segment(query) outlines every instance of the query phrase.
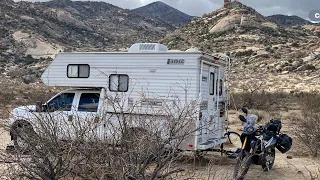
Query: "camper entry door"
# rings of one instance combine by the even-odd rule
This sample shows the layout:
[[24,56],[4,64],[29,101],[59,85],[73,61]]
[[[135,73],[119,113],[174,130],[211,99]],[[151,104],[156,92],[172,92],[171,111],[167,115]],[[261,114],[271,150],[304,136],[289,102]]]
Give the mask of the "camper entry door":
[[209,138],[208,133],[208,102],[210,97],[209,96],[209,89],[210,79],[209,66],[205,64],[204,66],[203,64],[201,83],[201,102],[200,111],[202,115],[202,117],[199,122],[199,130],[198,143],[200,144],[205,143],[207,142]]
[[210,76],[209,91],[208,110],[209,119],[208,124],[208,128],[210,139],[211,140],[218,138],[217,135],[216,129],[217,113],[217,104],[216,106],[217,98],[217,92],[218,74],[217,67],[211,66],[210,66],[209,70]]

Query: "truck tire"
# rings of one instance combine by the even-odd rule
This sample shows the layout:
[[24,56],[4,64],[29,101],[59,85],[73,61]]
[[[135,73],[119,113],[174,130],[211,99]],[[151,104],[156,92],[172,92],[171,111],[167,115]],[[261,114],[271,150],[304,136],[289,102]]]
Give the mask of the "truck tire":
[[31,150],[33,144],[34,146],[35,142],[35,139],[33,138],[35,134],[35,133],[32,127],[29,122],[23,121],[18,121],[12,126],[11,131],[12,138],[14,142],[14,147],[16,151],[23,152],[27,152]]

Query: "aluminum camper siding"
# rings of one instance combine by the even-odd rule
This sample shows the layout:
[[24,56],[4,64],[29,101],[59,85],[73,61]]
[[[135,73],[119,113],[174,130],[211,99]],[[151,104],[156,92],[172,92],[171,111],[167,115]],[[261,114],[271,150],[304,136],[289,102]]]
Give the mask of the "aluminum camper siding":
[[[202,56],[202,53],[64,53],[58,55],[47,69],[42,76],[42,80],[46,85],[51,86],[76,87],[106,87],[108,90],[109,80],[108,76],[115,73],[122,74],[128,74],[130,78],[130,88],[134,87],[136,91],[147,90],[158,95],[163,96],[167,95],[169,91],[174,92],[179,94],[184,92],[177,90],[188,84],[188,94],[193,94],[193,99],[198,95],[199,77],[198,73],[199,63],[198,59]],[[90,64],[90,74],[89,78],[67,78],[67,68],[68,64]],[[185,59],[185,64],[167,64],[168,59]]]

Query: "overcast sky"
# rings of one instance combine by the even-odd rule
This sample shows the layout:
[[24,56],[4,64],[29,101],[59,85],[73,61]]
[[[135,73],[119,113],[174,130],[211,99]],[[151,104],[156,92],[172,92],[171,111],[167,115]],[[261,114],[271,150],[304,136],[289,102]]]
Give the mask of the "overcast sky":
[[[320,0],[238,0],[241,2],[256,9],[257,11],[266,16],[276,14],[293,15],[297,15],[303,18],[308,19],[309,12],[313,10],[320,10]],[[223,3],[223,0],[160,0],[167,4],[180,10],[190,15],[196,16],[200,16],[204,13],[208,13],[213,11],[221,7]],[[104,1],[115,5],[124,8],[133,9],[145,5],[158,0],[96,0],[99,1]],[[46,1],[44,0],[28,0],[31,1]]]

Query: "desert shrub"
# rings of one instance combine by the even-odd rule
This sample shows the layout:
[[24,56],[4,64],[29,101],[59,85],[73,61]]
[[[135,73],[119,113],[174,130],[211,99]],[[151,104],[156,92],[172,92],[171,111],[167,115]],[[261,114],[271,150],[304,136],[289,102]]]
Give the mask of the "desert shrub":
[[13,61],[17,64],[28,65],[35,63],[36,63],[40,60],[38,59],[36,59],[31,56],[32,55],[28,55],[25,57],[19,57],[15,58],[15,61]]
[[310,153],[313,157],[317,157],[320,151],[320,114],[319,112],[311,111],[303,111],[301,116],[298,116],[296,119],[294,129],[295,135],[297,136],[301,143],[305,145]]
[[312,92],[310,93],[303,93],[297,94],[295,95],[296,101],[300,105],[302,110],[308,112],[320,112],[320,94],[316,92]]
[[282,108],[286,109],[287,107],[288,100],[290,99],[288,94],[279,92],[277,93],[249,91],[244,91],[246,92],[238,93],[232,93],[231,96],[232,100],[230,108],[233,109],[237,109],[242,107],[246,107],[250,109],[262,110],[269,111],[278,110]]
[[292,47],[299,47],[301,45],[296,41],[292,43]]
[[272,50],[271,46],[268,46],[264,49],[269,52],[270,52],[271,48]]
[[250,49],[251,50],[243,51],[236,52],[235,57],[250,56],[254,53],[254,51]]
[[297,58],[302,58],[307,56],[309,54],[307,52],[303,51],[299,51],[295,52],[292,56],[292,57]]
[[290,119],[294,122],[294,130],[295,134],[298,138],[302,144],[304,144],[307,149],[313,157],[317,157],[319,155],[320,143],[320,94],[316,92],[312,92],[310,93],[300,93],[295,95],[295,102],[297,102],[300,107],[302,111],[302,113],[294,118]]

